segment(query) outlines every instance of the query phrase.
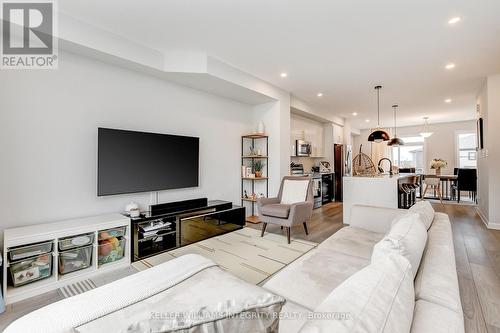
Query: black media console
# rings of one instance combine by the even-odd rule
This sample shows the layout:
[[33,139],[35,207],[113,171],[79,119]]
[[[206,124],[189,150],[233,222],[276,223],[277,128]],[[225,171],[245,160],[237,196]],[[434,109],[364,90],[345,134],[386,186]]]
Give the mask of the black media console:
[[218,200],[209,201],[204,198],[167,203],[150,206],[150,211],[136,218],[131,218],[131,230],[132,240],[131,245],[132,261],[136,261],[167,251],[242,228],[245,224],[245,208],[234,205],[230,202]]

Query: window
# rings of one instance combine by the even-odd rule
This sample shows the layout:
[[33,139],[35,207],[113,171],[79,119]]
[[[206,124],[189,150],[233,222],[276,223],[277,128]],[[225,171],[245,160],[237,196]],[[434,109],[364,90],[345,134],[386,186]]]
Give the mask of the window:
[[400,138],[405,142],[405,146],[395,147],[392,148],[392,154],[393,160],[396,166],[400,168],[410,168],[423,169],[424,165],[423,156],[424,138],[420,136],[416,136],[414,137],[404,137]]
[[477,168],[477,154],[476,150],[477,144],[476,145],[477,137],[475,132],[470,132],[466,133],[457,133],[457,147],[458,149],[457,154],[458,168]]

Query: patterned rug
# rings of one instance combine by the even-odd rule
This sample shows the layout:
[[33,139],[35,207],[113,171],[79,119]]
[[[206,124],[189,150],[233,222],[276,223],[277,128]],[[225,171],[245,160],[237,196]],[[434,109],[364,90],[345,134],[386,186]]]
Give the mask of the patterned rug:
[[86,279],[86,280],[79,281],[72,284],[67,285],[58,289],[59,294],[64,298],[66,298],[74,296],[85,292],[96,288],[96,286],[94,282],[90,279]]
[[186,254],[199,254],[212,260],[231,273],[252,284],[259,284],[319,244],[313,242],[292,238],[291,244],[287,244],[286,237],[282,235],[267,233],[261,239],[259,230],[248,228],[243,229],[205,240],[152,257],[131,264],[138,270],[143,270],[160,264]]

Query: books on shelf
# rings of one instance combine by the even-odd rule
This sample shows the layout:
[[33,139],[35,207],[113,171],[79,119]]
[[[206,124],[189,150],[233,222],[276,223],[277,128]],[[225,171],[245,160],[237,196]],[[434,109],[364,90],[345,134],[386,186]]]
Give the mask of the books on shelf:
[[252,168],[248,166],[241,166],[241,177],[244,178],[252,178],[256,176],[252,173]]

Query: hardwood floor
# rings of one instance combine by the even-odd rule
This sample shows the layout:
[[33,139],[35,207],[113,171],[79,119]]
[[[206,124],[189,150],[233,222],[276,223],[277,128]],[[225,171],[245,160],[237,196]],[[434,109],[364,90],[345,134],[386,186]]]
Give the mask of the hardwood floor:
[[[445,204],[433,203],[434,210],[450,215],[453,233],[458,277],[465,324],[465,332],[470,333],[500,333],[500,231],[487,229],[476,212],[475,206],[469,205]],[[292,237],[314,241],[321,242],[343,227],[342,220],[342,205],[338,203],[332,203],[315,210],[312,219],[308,222],[309,236],[305,235],[302,225],[298,225],[292,228]],[[283,233],[278,226],[267,225],[267,232]],[[262,225],[248,225],[254,228],[260,229]]]
[[[487,229],[477,214],[474,206],[469,205],[443,204],[433,204],[436,211],[444,212],[450,216],[452,226],[458,277],[465,324],[465,333],[500,333],[500,231]],[[343,227],[342,220],[342,203],[332,203],[315,210],[311,219],[308,223],[309,235],[306,236],[302,225],[292,227],[292,237],[313,241],[320,243]],[[35,309],[60,299],[56,290],[50,293],[8,306],[6,312],[0,315],[0,332],[11,321]],[[268,225],[266,231],[276,233],[283,233],[279,226]],[[104,280],[97,284],[102,285],[121,276],[114,276],[108,280]],[[260,230],[261,224],[249,224],[248,226]],[[131,273],[127,271],[123,273],[123,277]]]

